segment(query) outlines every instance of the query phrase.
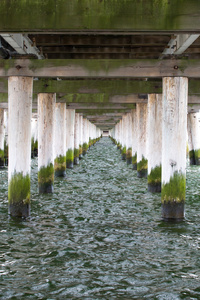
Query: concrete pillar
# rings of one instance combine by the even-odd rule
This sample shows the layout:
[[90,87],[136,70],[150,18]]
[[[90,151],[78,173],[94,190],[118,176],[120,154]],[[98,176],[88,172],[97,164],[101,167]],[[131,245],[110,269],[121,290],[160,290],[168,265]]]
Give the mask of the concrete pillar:
[[75,122],[74,137],[74,165],[78,165],[79,163],[79,114],[77,113],[75,113]]
[[4,161],[6,166],[8,166],[8,109],[4,109],[4,123],[5,129],[4,144]]
[[161,192],[161,173],[162,151],[162,95],[156,94],[148,94],[148,118],[147,133],[148,131],[147,138],[147,147],[148,167],[148,191],[153,192]]
[[66,109],[66,167],[69,168],[73,168],[74,156],[74,130],[75,114],[75,110],[73,109]]
[[54,167],[53,140],[54,132],[55,110],[56,94],[50,93],[39,93],[38,96],[38,175],[39,193],[53,193],[54,177]]
[[187,123],[188,131],[188,135],[189,153],[190,165],[200,165],[200,114],[199,112],[197,113],[189,113],[187,118],[188,122]]
[[31,124],[32,104],[32,100],[33,78],[29,77],[22,77],[14,76],[8,78],[8,112],[9,116],[8,133],[9,155],[8,178],[8,200],[9,204],[8,206],[10,215],[16,217],[28,217],[30,214],[30,177],[31,155]]
[[82,156],[83,148],[83,116],[81,115],[79,115],[79,159],[82,159],[83,155]]
[[137,170],[137,120],[136,109],[132,109],[131,111],[132,117],[132,162],[133,170]]
[[83,155],[85,155],[87,151],[89,146],[88,143],[88,124],[87,119],[83,118]]
[[164,219],[180,219],[184,218],[184,209],[186,186],[186,142],[187,120],[187,107],[188,85],[188,79],[184,77],[163,77],[163,112],[162,135],[162,190],[161,194],[162,198],[162,215]]
[[4,119],[4,109],[1,108],[0,111],[0,168],[3,167],[4,167],[4,142],[5,134]]
[[126,151],[126,161],[128,165],[131,164],[132,164],[132,115],[133,114],[129,113],[127,115],[127,134]]
[[31,124],[31,157],[33,158],[37,156],[38,156],[38,147],[37,130],[38,130],[37,125],[37,118],[34,113],[34,115],[32,115]]
[[145,103],[138,103],[136,104],[137,122],[137,129],[138,133],[137,146],[137,175],[139,178],[143,177],[147,177],[148,162],[147,157],[147,144],[146,146],[147,140],[147,104]]
[[56,103],[55,106],[55,116],[54,137],[54,168],[55,176],[62,177],[66,176],[66,104],[64,103]]

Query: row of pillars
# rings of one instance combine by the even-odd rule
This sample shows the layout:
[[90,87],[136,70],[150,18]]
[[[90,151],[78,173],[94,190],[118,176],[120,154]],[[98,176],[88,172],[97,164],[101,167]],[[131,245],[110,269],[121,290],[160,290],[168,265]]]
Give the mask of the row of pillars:
[[192,164],[200,164],[200,142],[199,113],[192,113],[187,115],[188,79],[184,77],[163,77],[163,94],[148,94],[148,103],[140,103],[136,104],[136,108],[122,118],[110,132],[112,138],[121,150],[122,155],[122,159],[126,159],[128,163],[132,163],[133,167],[137,172],[137,177],[147,177],[148,187],[148,191],[153,192],[161,192],[162,213],[162,217],[167,220],[179,220],[184,218],[184,209],[186,189],[186,151],[188,139],[190,162]]
[[100,138],[101,134],[100,129],[72,109],[66,109],[66,103],[56,103],[56,94],[52,93],[42,93],[38,94],[38,118],[31,121],[32,117],[32,102],[33,78],[13,76],[8,78],[8,145],[9,149],[8,166],[8,198],[9,214],[13,216],[22,217],[28,217],[30,214],[30,180],[31,158],[31,141],[38,145],[38,177],[39,193],[49,193],[53,192],[54,176],[66,176],[66,168],[73,168],[73,164],[79,164],[79,159],[86,154],[88,148],[92,145]]

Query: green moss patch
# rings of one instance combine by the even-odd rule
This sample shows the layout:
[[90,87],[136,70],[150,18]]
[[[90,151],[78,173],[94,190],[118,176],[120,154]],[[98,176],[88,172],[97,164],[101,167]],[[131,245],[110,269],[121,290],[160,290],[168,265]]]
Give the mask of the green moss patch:
[[160,182],[161,184],[161,165],[159,166],[157,166],[151,170],[151,171],[147,178],[148,180],[148,184],[155,185],[159,184]]
[[79,155],[81,155],[83,151],[82,145],[79,145]]
[[8,186],[8,200],[9,204],[17,204],[21,203],[22,205],[29,204],[30,202],[30,176],[28,175],[24,176],[22,172],[18,172],[20,173],[14,173],[12,176]]
[[126,147],[123,147],[122,150],[121,154],[124,155],[126,155]]
[[126,152],[126,159],[128,159],[128,160],[132,158],[132,148],[129,148]]
[[66,169],[66,156],[61,156],[60,154],[60,156],[55,158],[54,163],[54,170],[57,171],[65,171]]
[[171,176],[169,183],[163,184],[162,183],[162,188],[161,197],[162,203],[174,202],[178,203],[183,202],[185,201],[186,185],[186,176],[183,174],[176,171],[173,176],[172,178]]
[[3,162],[4,158],[4,150],[0,149],[0,160],[2,160]]
[[135,153],[132,157],[132,164],[137,164],[137,152],[135,152]]
[[89,144],[85,143],[83,145],[83,152],[86,153],[88,149],[88,145]]
[[45,184],[53,184],[54,180],[54,167],[52,163],[50,164],[46,167],[41,167],[38,173],[38,183],[42,185]]
[[74,151],[72,149],[68,149],[66,153],[66,162],[67,164],[73,162],[74,158]]
[[74,149],[74,158],[78,158],[79,156],[79,149]]
[[137,163],[137,171],[139,171],[139,172],[143,170],[147,170],[148,166],[148,160],[143,157],[145,156],[142,156],[142,160]]

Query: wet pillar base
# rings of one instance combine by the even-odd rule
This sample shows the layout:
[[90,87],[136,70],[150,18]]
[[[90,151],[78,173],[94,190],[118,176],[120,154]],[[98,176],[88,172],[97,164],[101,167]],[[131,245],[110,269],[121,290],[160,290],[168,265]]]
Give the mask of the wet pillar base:
[[74,155],[74,151],[72,149],[68,149],[66,153],[66,166],[68,169],[72,169],[73,167]]
[[137,169],[137,177],[140,178],[147,178],[147,169],[142,169],[138,171]]
[[19,217],[26,218],[30,216],[30,203],[26,204],[22,203],[24,202],[18,202],[20,203],[13,204],[9,204],[8,207],[8,211],[9,215],[11,215],[13,217]]
[[79,157],[75,157],[74,160],[74,165],[79,165]]
[[148,183],[148,191],[154,193],[160,193],[161,191],[161,182],[159,183],[154,184]]
[[148,164],[148,160],[143,157],[142,156],[142,160],[137,163],[137,177],[142,178],[142,177],[147,178],[147,172]]
[[52,183],[45,183],[43,184],[39,184],[39,191],[40,195],[42,193],[53,193],[54,189],[54,187]]
[[180,221],[184,219],[184,201],[180,202],[173,202],[169,201],[171,202],[166,202],[162,203],[162,208],[161,206],[162,212],[162,218],[166,221]]
[[5,164],[4,161],[4,157],[1,157],[0,160],[0,168],[4,168]]
[[199,149],[197,150],[192,150],[189,152],[190,164],[191,165],[200,165],[200,151]]
[[56,157],[54,161],[54,173],[56,177],[65,177],[66,175],[66,157],[61,155],[57,157]]
[[30,214],[30,176],[28,175],[24,176],[22,172],[18,172],[20,173],[14,173],[9,181],[8,190],[8,210],[10,215],[14,217],[22,217],[27,218]]
[[132,164],[132,156],[131,158],[127,158],[126,156],[126,160],[127,164],[128,165]]
[[122,151],[121,149],[121,156],[122,160],[126,160],[126,147],[123,147]]
[[54,183],[54,169],[53,164],[51,164],[46,167],[41,167],[38,173],[38,177],[39,193],[53,193],[54,189],[53,185]]

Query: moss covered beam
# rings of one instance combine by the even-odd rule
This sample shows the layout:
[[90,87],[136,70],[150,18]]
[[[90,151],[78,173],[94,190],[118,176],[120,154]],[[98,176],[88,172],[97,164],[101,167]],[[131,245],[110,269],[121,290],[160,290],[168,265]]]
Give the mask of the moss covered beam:
[[180,59],[175,60],[169,59],[164,60],[150,59],[130,59],[125,60],[121,59],[83,59],[85,60],[77,59],[56,59],[40,60],[18,59],[14,60],[10,59],[11,60],[0,60],[0,77],[13,76],[23,76],[42,77],[81,78],[88,78],[95,79],[102,78],[151,78],[160,78],[170,76],[179,77],[183,76],[188,77],[199,78],[200,66],[200,60]]
[[160,1],[156,0],[142,0],[138,1],[134,0],[113,0],[109,1],[105,0],[100,1],[82,0],[61,0],[57,1],[53,0],[45,0],[41,1],[29,0],[1,0],[0,23],[0,32],[42,32],[46,31],[51,32],[66,32],[67,30],[80,31],[106,30],[107,31],[130,31],[128,30],[145,31],[155,30],[162,31],[192,31],[199,30],[200,9],[200,5],[199,1],[193,0],[176,0],[170,1],[164,0]]
[[106,109],[110,110],[111,109],[134,109],[136,107],[134,103],[133,104],[129,104],[123,103],[125,104],[109,103],[93,103],[87,102],[89,103],[75,103],[67,104],[67,108],[82,110],[86,110]]
[[[84,102],[84,94],[89,98],[94,99],[94,94],[96,95],[95,99],[98,99],[97,102],[105,102],[110,101],[116,102],[120,101],[119,96],[123,96],[123,102],[125,102],[125,97],[127,94],[127,102],[129,98],[131,102],[134,99],[131,97],[136,97],[135,102],[138,98],[138,96],[134,94],[150,94],[155,93],[157,94],[162,93],[162,79],[150,80],[147,81],[141,78],[135,79],[104,79],[98,80],[82,79],[72,80],[68,79],[64,80],[58,80],[47,78],[41,78],[38,80],[33,80],[33,93],[56,93],[58,99],[65,99],[69,102]],[[200,79],[189,79],[189,95],[200,95]],[[0,78],[0,100],[7,99],[8,86],[7,78]],[[81,97],[82,101],[78,98]]]

